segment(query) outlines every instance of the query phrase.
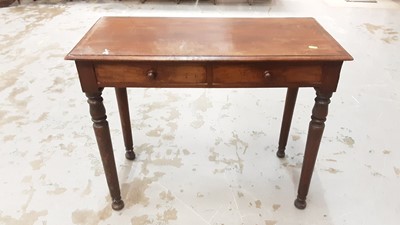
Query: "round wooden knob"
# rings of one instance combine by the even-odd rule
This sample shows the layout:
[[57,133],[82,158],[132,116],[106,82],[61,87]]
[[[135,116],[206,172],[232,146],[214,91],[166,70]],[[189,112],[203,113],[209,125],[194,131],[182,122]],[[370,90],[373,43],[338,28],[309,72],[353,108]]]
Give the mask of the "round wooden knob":
[[155,70],[151,69],[147,72],[147,76],[152,79],[155,79],[157,74],[157,72]]
[[273,75],[267,70],[265,70],[264,73],[264,78],[269,78]]

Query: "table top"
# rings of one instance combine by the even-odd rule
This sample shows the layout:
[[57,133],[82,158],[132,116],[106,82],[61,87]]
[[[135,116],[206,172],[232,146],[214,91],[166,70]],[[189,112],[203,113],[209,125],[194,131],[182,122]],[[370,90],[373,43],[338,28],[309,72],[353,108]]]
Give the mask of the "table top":
[[96,23],[65,58],[71,60],[126,61],[220,61],[341,61],[352,60],[351,56],[312,18],[172,18],[130,17],[102,17]]

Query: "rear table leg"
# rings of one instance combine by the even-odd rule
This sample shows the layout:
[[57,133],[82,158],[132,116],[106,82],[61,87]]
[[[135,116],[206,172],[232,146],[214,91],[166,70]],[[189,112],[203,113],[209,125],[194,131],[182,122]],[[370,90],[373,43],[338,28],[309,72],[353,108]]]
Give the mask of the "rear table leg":
[[125,157],[130,160],[134,160],[136,156],[133,150],[133,143],[131,125],[129,113],[129,107],[126,88],[115,88],[120,117],[123,135],[125,147],[126,149]]
[[295,105],[298,92],[298,88],[297,87],[295,88],[288,88],[287,91],[283,117],[282,122],[280,136],[279,141],[279,145],[277,153],[278,158],[284,158],[285,154],[285,150],[287,143],[290,128]]

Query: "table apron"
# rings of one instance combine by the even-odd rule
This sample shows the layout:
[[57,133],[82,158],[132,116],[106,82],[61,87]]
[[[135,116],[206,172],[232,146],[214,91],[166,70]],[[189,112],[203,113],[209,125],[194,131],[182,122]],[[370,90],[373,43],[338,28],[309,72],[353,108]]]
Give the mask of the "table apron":
[[270,62],[262,63],[258,62],[250,63],[239,63],[223,62],[219,63],[175,62],[94,62],[93,66],[98,87],[189,87],[193,88],[200,87],[216,88],[265,87],[318,87],[323,81],[323,63],[309,62]]

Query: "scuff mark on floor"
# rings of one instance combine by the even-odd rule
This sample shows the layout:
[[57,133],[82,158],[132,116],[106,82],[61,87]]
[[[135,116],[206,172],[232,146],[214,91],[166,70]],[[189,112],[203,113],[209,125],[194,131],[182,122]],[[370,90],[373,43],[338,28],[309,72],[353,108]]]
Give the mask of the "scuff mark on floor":
[[239,138],[238,134],[232,133],[233,138],[231,139],[229,143],[234,146],[235,146],[237,152],[240,148],[239,147],[240,144],[243,149],[243,155],[247,153],[246,152],[248,148],[249,144],[246,142],[245,142]]
[[225,165],[225,167],[220,169],[214,169],[213,173],[215,174],[218,173],[223,173],[224,171],[232,166],[236,169],[237,169],[240,174],[241,172],[242,174],[244,165],[243,166],[243,161],[239,156],[238,152],[236,150],[236,159],[228,159],[224,158],[220,159],[220,154],[215,151],[215,148],[210,148],[210,153],[209,158],[208,156],[209,161],[214,162],[217,164],[221,164],[220,163]]

